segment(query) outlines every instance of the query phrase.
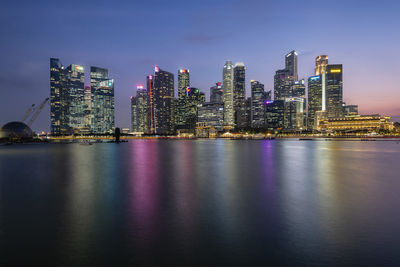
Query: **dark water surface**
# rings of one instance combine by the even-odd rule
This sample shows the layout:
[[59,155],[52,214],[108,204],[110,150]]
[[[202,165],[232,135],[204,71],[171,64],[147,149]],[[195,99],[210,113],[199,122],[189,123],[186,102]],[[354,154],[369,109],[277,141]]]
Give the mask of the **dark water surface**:
[[322,266],[361,265],[367,266],[400,265],[400,144],[392,142],[310,141],[159,140],[135,140],[122,144],[96,144],[91,146],[42,144],[5,146],[0,147],[0,266],[19,265],[25,263],[56,266],[158,266],[199,265],[203,266],[308,265]]

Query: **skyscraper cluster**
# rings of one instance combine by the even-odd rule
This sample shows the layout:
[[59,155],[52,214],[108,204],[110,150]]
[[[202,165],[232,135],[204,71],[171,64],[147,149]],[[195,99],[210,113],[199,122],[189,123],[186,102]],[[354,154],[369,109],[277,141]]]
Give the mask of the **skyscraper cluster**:
[[[343,100],[342,64],[328,64],[328,56],[322,55],[317,57],[314,75],[308,78],[307,84],[305,79],[299,79],[298,70],[298,53],[294,50],[285,55],[285,68],[275,71],[274,80],[273,97],[271,91],[266,91],[263,84],[255,80],[250,80],[250,97],[246,98],[246,68],[243,62],[232,63],[232,61],[226,61],[222,69],[222,82],[218,82],[210,88],[210,98],[206,103],[205,95],[197,88],[191,86],[189,69],[178,69],[178,97],[174,98],[174,75],[155,66],[154,75],[147,76],[147,89],[139,86],[135,97],[131,97],[132,109],[132,131],[160,135],[186,132],[194,133],[196,129],[208,129],[212,128],[217,131],[235,130],[239,131],[252,129],[267,130],[299,131],[317,129],[318,122],[326,118],[335,118],[347,115],[355,115],[358,111],[358,107],[354,105],[346,106]],[[308,85],[308,95],[306,90]]]
[[109,78],[107,69],[95,67],[90,67],[90,87],[85,85],[85,72],[83,66],[72,64],[66,68],[61,63],[59,59],[55,58],[50,58],[50,100],[51,134],[56,135],[87,134],[104,134],[111,133],[114,129],[114,80]]

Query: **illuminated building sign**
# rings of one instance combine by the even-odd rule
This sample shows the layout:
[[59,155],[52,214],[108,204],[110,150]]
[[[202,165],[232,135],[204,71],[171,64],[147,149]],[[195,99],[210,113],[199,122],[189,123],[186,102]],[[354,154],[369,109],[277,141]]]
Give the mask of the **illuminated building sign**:
[[155,72],[159,72],[159,68],[156,64],[155,68]]
[[341,73],[341,69],[332,69],[331,68],[330,73]]
[[190,71],[187,69],[180,69],[180,73],[187,73]]
[[274,103],[274,101],[272,100],[270,101],[265,101],[265,104],[268,105]]
[[138,84],[137,87],[137,89],[143,89],[144,87],[144,85],[140,84]]
[[312,76],[314,77],[310,77],[310,81],[320,80],[320,76]]

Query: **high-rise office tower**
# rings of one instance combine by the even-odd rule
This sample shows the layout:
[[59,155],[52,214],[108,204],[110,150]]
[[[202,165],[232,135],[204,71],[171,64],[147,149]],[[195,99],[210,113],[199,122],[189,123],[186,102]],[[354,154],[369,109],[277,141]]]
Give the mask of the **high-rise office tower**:
[[224,123],[226,127],[233,128],[234,126],[234,100],[233,91],[234,85],[233,81],[234,75],[232,62],[230,61],[226,61],[226,62],[223,69],[223,91],[224,113]]
[[223,103],[223,87],[221,82],[217,82],[216,85],[210,88],[210,102],[213,103]]
[[326,70],[326,68],[328,64],[328,56],[326,55],[321,55],[317,57],[316,56],[315,63],[315,75],[322,75]]
[[87,128],[85,124],[85,99],[84,76],[84,67],[82,66],[73,64],[66,68],[61,63],[59,59],[51,58],[50,61],[50,73],[51,125],[52,134],[57,135],[62,135],[76,133],[82,133],[86,132]]
[[265,112],[266,119],[265,117],[266,128],[271,129],[282,129],[284,126],[284,116],[285,104],[285,100],[275,100],[273,101],[267,101],[265,102],[266,106],[266,114]]
[[136,111],[137,119],[137,132],[149,133],[150,132],[150,128],[149,117],[148,115],[150,110],[149,107],[149,95],[147,91],[144,87],[143,85],[137,85],[136,98],[135,96],[136,101],[137,113]]
[[298,53],[294,50],[290,52],[285,56],[285,69],[289,71],[289,75],[295,80],[298,80]]
[[234,89],[233,93],[234,99],[234,114],[235,124],[237,128],[242,129],[246,128],[246,123],[247,125],[245,113],[246,114],[245,100],[246,102],[245,93],[246,95],[245,88],[245,72],[246,68],[242,62],[239,62],[235,64],[234,69]]
[[319,76],[313,76],[309,77],[308,82],[308,120],[307,125],[309,129],[311,129],[315,128],[315,122],[316,112],[322,110],[322,75],[317,75]]
[[333,65],[328,65],[326,69],[326,108],[328,117],[339,117],[343,116],[343,110],[342,106],[343,100],[343,69],[341,64],[337,64]]
[[304,98],[306,97],[305,82],[303,78],[302,80],[296,81],[295,80],[292,84],[292,90],[291,88],[292,93],[292,97],[299,97]]
[[154,134],[154,99],[153,80],[153,75],[148,75],[146,78],[146,86],[147,92],[149,96],[149,107],[148,120],[150,124],[150,134]]
[[114,99],[114,80],[108,77],[108,70],[103,68],[95,67],[91,67],[90,72],[90,80],[92,96],[92,122],[91,129],[92,133],[98,134],[113,133],[115,126]]
[[84,72],[84,68],[85,67],[73,64],[66,68],[65,77],[67,82],[66,86],[68,94],[68,114],[67,112],[68,122],[69,126],[73,133],[80,133],[85,127],[85,105]]
[[200,92],[198,88],[189,87],[187,88],[186,89],[186,103],[184,116],[185,120],[185,129],[191,130],[194,131],[195,129],[196,124],[197,120],[197,115],[198,107],[203,104],[205,103],[205,94],[201,92]]
[[252,126],[252,97],[248,97],[246,100],[246,121],[247,123],[246,128],[251,128]]
[[186,94],[186,88],[190,87],[190,77],[189,70],[187,69],[179,69],[178,74],[178,98],[181,99],[185,98]]
[[284,100],[289,97],[292,97],[292,85],[295,80],[291,74],[290,70],[284,69],[280,70],[277,70],[275,75],[274,78],[274,100]]
[[90,133],[91,127],[92,116],[91,107],[92,106],[91,99],[92,98],[91,94],[91,90],[90,86],[85,86],[84,100],[85,102],[84,106],[85,120],[84,124],[85,122],[86,133]]
[[51,130],[51,134],[56,135],[67,134],[68,130],[68,123],[66,114],[68,106],[67,96],[68,96],[65,86],[64,67],[61,63],[59,59],[54,58],[50,58],[50,101],[51,109],[50,107]]
[[165,71],[161,69],[157,66],[155,66],[155,71],[153,81],[153,98],[154,120],[154,128],[156,134],[174,134],[174,120],[173,116],[174,102],[174,76],[172,73]]
[[257,81],[251,80],[251,127],[254,128],[264,128],[265,126],[265,101],[267,101],[267,95],[265,91],[264,90],[264,84],[261,83]]
[[212,127],[216,129],[218,131],[222,131],[223,129],[224,119],[223,121],[224,112],[223,103],[221,102],[214,102],[212,103],[205,103],[199,106],[198,108],[197,117],[197,121],[206,127]]
[[284,128],[288,130],[303,130],[305,127],[305,102],[303,97],[290,97],[292,98],[287,98],[285,99],[284,108]]
[[131,128],[132,132],[137,132],[138,125],[137,106],[137,102],[135,97],[133,96],[131,96]]

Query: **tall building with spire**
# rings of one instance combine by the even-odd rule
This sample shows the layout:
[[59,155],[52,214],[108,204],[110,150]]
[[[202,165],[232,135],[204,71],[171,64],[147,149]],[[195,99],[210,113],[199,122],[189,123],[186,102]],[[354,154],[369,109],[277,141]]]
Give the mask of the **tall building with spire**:
[[231,61],[226,61],[224,66],[223,69],[223,91],[224,113],[224,125],[230,128],[233,128],[235,124],[234,117],[234,97],[233,93],[234,87],[234,72],[233,65]]

